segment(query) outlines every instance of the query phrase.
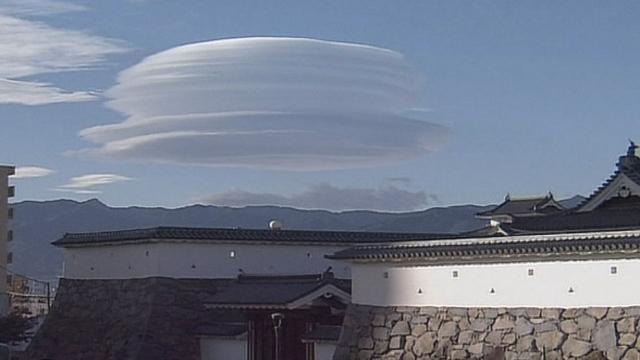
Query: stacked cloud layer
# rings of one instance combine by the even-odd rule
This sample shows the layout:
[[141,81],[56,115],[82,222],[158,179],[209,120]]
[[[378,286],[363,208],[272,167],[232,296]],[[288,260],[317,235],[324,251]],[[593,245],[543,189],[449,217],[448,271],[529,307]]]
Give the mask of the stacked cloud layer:
[[66,90],[51,84],[34,80],[31,77],[43,74],[87,70],[102,64],[107,56],[128,51],[121,42],[77,31],[54,27],[42,22],[21,17],[50,16],[66,12],[85,10],[82,6],[49,0],[0,0],[0,104],[42,105],[56,103],[94,100],[98,97],[93,92]]
[[369,46],[296,38],[241,38],[206,42],[177,47],[151,56],[120,74],[117,85],[107,92],[110,107],[128,116],[122,123],[85,129],[80,136],[100,145],[88,152],[114,158],[151,160],[210,165],[220,165],[312,170],[372,165],[412,158],[434,150],[447,134],[447,128],[400,115],[415,106],[419,89],[414,71],[400,54],[389,50]]

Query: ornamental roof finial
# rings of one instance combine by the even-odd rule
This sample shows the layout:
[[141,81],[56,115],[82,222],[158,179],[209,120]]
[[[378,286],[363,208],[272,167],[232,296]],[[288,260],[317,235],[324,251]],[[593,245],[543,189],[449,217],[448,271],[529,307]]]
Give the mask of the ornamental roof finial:
[[636,143],[630,139],[629,138],[629,142],[630,144],[627,152],[627,156],[637,156],[637,153],[638,145],[634,144]]
[[508,201],[512,200],[511,199],[510,193],[507,193],[504,200],[506,201],[504,202]]

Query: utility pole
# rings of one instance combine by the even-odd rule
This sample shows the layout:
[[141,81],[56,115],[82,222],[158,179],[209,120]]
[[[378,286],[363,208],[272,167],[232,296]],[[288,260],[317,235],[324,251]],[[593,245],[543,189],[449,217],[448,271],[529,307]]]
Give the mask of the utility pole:
[[51,299],[50,284],[48,281],[46,284],[46,288],[47,314],[50,312],[51,303]]

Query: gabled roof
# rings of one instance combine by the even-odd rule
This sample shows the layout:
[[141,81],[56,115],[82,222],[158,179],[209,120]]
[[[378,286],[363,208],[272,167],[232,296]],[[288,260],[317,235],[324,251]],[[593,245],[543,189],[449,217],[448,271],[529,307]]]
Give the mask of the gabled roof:
[[351,286],[350,280],[333,278],[333,273],[327,273],[316,275],[267,276],[240,275],[238,279],[211,297],[206,300],[206,308],[229,308],[244,309],[248,308],[261,309],[292,309],[308,305],[318,298],[331,302],[334,298],[348,303],[350,298]]
[[326,231],[280,230],[235,229],[205,228],[175,227],[158,227],[154,228],[103,232],[79,233],[67,233],[61,239],[54,241],[53,245],[62,247],[92,246],[125,243],[130,243],[166,241],[180,241],[184,240],[201,242],[240,243],[263,243],[272,244],[287,243],[310,244],[349,244],[388,242],[452,237],[448,234],[404,233],[376,232]]
[[591,211],[606,201],[612,198],[620,195],[620,191],[624,188],[629,191],[629,194],[640,195],[640,158],[638,152],[638,147],[634,142],[630,142],[630,144],[625,155],[619,157],[614,173],[586,199],[577,207],[577,212]]
[[543,214],[545,213],[544,209],[550,208],[558,210],[562,210],[565,208],[553,198],[553,194],[549,193],[545,196],[521,198],[512,198],[508,193],[503,202],[494,208],[490,210],[478,213],[477,216],[481,218],[490,218],[501,215],[506,215],[510,216],[517,215],[528,215]]

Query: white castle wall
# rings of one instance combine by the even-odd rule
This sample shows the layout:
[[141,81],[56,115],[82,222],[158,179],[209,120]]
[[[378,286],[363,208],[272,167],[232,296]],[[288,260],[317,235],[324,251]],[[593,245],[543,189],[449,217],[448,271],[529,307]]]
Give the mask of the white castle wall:
[[324,255],[331,254],[345,247],[334,246],[223,244],[187,242],[160,242],[155,243],[73,248],[65,248],[63,277],[71,279],[118,279],[141,278],[156,276],[176,278],[229,278],[236,277],[241,269],[248,274],[315,274],[322,273],[330,266],[337,277],[344,278],[351,277],[348,264],[325,259]]
[[[384,306],[442,306],[465,307],[552,307],[627,306],[640,305],[640,259],[624,260],[570,261],[497,264],[430,266],[400,266],[396,264],[352,264],[352,302],[356,304]],[[528,275],[531,269],[534,275]],[[459,276],[454,277],[454,270]]]

